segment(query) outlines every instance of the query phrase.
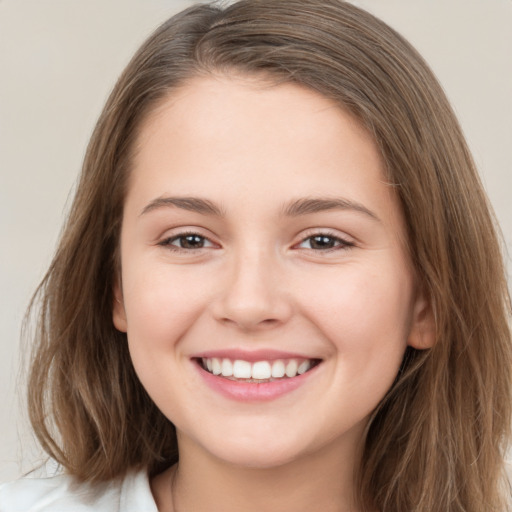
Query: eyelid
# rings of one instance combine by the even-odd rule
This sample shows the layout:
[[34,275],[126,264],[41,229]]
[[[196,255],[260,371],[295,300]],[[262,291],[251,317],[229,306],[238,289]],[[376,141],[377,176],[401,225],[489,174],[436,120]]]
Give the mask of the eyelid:
[[326,253],[334,251],[340,251],[349,249],[355,246],[356,244],[353,238],[345,234],[342,234],[332,229],[326,228],[313,228],[301,233],[299,241],[294,244],[292,248],[301,249],[300,245],[312,238],[320,236],[331,238],[340,243],[337,247],[323,249],[303,248],[304,250],[319,253]]
[[[167,231],[165,235],[159,238],[155,245],[177,252],[199,252],[205,249],[218,248],[221,246],[210,237],[202,233],[200,228],[194,228],[177,228],[174,230],[170,230],[171,234]],[[171,243],[171,242],[190,235],[199,237],[211,244],[207,247],[191,248],[189,249],[180,247]]]
[[[178,252],[198,252],[208,249],[222,247],[213,238],[203,233],[201,228],[193,227],[181,227],[168,230],[165,235],[159,238],[156,245]],[[301,245],[308,240],[317,237],[324,236],[332,239],[339,244],[335,247],[325,248],[302,248],[303,250],[316,253],[328,253],[334,251],[346,250],[356,245],[354,238],[344,233],[341,233],[331,228],[311,228],[301,233],[297,238],[299,240],[292,245],[291,249],[301,249]],[[186,248],[171,244],[180,238],[193,235],[199,237],[209,243],[208,247]]]

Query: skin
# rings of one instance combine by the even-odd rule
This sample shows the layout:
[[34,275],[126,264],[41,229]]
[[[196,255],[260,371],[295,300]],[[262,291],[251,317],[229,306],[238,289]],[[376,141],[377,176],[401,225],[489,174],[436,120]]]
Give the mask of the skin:
[[[177,428],[181,463],[153,479],[152,488],[159,510],[330,511],[355,510],[353,480],[368,417],[393,383],[407,345],[422,349],[433,345],[430,306],[417,289],[406,250],[404,221],[394,190],[385,183],[383,163],[374,141],[358,122],[331,101],[314,92],[289,83],[273,86],[253,78],[213,76],[194,79],[175,91],[148,116],[140,131],[126,199],[121,237],[121,279],[115,289],[114,322],[117,329],[127,333],[130,352],[137,374],[152,399]],[[233,348],[284,350],[323,360],[301,387],[272,401],[243,403],[224,397],[204,384],[191,357],[201,351]],[[287,205],[304,198],[342,198],[347,205],[294,215],[283,215]],[[169,196],[202,198],[216,205],[223,215],[189,210],[160,200]],[[184,246],[183,232],[197,233],[196,246]],[[324,234],[326,245],[319,248],[312,236]]]

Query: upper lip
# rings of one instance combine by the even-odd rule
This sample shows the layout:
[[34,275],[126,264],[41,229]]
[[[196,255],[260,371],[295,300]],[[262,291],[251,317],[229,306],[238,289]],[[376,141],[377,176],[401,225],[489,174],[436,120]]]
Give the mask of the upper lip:
[[222,350],[210,350],[198,353],[193,355],[192,358],[214,358],[236,360],[241,360],[251,362],[266,361],[270,361],[282,359],[320,359],[320,358],[302,354],[271,349],[261,349],[249,351],[238,349],[224,349]]

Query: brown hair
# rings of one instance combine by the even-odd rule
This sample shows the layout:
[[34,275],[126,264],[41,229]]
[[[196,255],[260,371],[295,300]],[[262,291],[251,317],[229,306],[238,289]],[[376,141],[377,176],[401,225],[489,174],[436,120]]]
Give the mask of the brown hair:
[[138,381],[130,361],[125,335],[114,328],[112,321],[113,286],[116,270],[116,257],[131,151],[143,118],[173,89],[199,74],[235,72],[300,84],[329,97],[353,113],[375,138],[388,169],[388,179],[398,192],[408,229],[408,245],[419,281],[430,297],[436,321],[436,345],[424,352],[408,349],[394,385],[371,418],[357,481],[362,506],[383,512],[486,511],[505,509],[501,488],[504,454],[510,433],[511,403],[511,370],[510,299],[492,214],[459,126],[444,93],[422,58],[401,36],[375,17],[341,0],[243,0],[224,8],[212,4],[194,6],[173,17],[156,30],[129,63],[109,98],[90,141],[76,195],[55,258],[38,291],[41,307],[29,386],[29,407],[32,424],[44,449],[73,475],[92,482],[120,477],[129,467],[148,467],[153,475],[178,460],[175,429],[156,407]]

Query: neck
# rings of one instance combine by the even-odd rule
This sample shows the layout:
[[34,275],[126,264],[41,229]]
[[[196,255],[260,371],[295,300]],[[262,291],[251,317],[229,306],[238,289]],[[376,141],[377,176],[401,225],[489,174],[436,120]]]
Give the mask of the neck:
[[241,467],[218,459],[189,440],[180,436],[180,463],[153,479],[152,486],[159,512],[204,512],[221,511],[268,512],[278,510],[284,512],[311,512],[311,510],[321,510],[325,512],[355,512],[354,499],[354,466],[359,457],[359,452],[353,443],[333,442],[315,453],[276,467],[266,468],[255,468]]

